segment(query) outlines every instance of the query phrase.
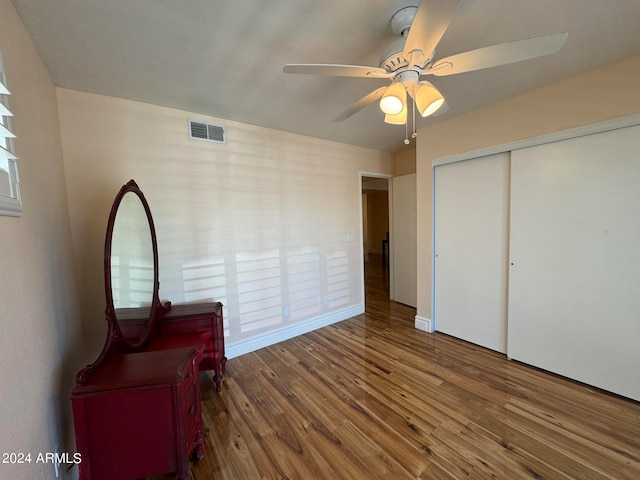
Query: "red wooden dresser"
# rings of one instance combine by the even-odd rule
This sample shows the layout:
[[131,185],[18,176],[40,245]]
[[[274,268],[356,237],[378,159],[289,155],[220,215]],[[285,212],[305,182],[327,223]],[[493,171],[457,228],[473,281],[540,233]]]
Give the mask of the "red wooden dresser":
[[188,463],[190,453],[194,452],[198,459],[202,457],[204,437],[201,416],[200,391],[196,361],[198,353],[195,347],[116,355],[111,357],[82,384],[74,388],[71,398],[78,452],[83,456],[79,466],[81,479],[103,480],[133,479],[176,471],[176,479],[192,479]]
[[131,179],[116,195],[108,220],[104,256],[107,332],[105,343],[96,361],[79,371],[71,398],[78,452],[83,456],[79,471],[81,480],[106,480],[131,479],[174,472],[179,480],[192,479],[188,463],[190,453],[195,452],[196,460],[202,457],[204,436],[201,416],[199,372],[213,369],[213,379],[219,392],[222,376],[225,372],[225,356],[222,305],[217,302],[177,305],[159,302],[158,248],[154,224],[148,203],[135,182]]
[[214,370],[213,380],[216,385],[216,390],[220,392],[222,375],[225,373],[226,367],[222,305],[220,302],[209,302],[207,303],[200,303],[172,305],[170,310],[158,320],[158,330],[145,350],[149,351],[184,346],[192,346],[196,341],[200,347],[199,371],[205,371]]
[[[222,377],[226,369],[222,304],[218,302],[206,302],[187,304],[165,304],[163,307],[166,313],[162,313],[157,322],[156,328],[143,350],[150,351],[191,346],[196,347],[199,351],[197,363],[200,371],[214,371],[213,380],[216,385],[216,391],[220,391]],[[142,336],[147,327],[149,308],[128,308],[116,310],[116,314],[120,331],[125,338],[136,338]]]

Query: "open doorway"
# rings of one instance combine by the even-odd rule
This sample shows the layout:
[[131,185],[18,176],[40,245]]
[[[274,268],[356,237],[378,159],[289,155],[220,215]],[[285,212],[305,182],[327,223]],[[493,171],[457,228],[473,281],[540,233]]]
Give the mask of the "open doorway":
[[363,263],[363,275],[365,295],[372,295],[389,297],[391,287],[390,282],[392,267],[392,260],[390,244],[390,177],[361,174],[362,214]]

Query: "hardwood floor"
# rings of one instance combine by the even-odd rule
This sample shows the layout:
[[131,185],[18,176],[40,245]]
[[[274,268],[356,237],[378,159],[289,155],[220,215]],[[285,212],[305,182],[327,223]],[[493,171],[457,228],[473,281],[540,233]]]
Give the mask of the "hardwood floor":
[[384,290],[389,280],[375,258],[366,269],[366,314],[228,361],[222,391],[218,396],[211,384],[203,379],[203,420],[208,431],[203,459],[191,465],[194,479],[450,479],[473,478],[522,479],[640,479],[640,404],[509,360],[505,356],[441,334],[428,334],[413,328],[415,309],[390,301]]

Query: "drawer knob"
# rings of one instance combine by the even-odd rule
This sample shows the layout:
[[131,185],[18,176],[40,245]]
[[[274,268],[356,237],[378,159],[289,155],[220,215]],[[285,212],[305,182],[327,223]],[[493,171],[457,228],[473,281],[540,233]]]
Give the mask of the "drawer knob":
[[189,413],[191,414],[194,414],[195,412],[195,406],[193,406],[189,409]]
[[191,379],[193,376],[193,372],[189,372],[187,375],[187,378]]

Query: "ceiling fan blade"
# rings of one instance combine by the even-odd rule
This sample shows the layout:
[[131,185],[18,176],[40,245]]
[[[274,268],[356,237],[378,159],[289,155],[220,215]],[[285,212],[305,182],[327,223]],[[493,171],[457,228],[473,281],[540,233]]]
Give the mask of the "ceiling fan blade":
[[374,102],[382,96],[388,87],[389,86],[385,86],[377,89],[365,96],[355,103],[344,112],[333,120],[333,122],[339,122],[344,120],[350,117],[365,107],[369,105]]
[[283,67],[283,72],[287,73],[308,74],[335,76],[358,77],[386,78],[390,78],[391,74],[384,69],[376,67],[349,65],[327,64],[288,64]]
[[403,51],[404,58],[410,61],[414,64],[426,60],[439,42],[447,29],[463,0],[422,0],[409,30]]
[[432,68],[422,73],[440,76],[453,75],[517,62],[555,53],[562,47],[568,36],[567,32],[495,45],[474,50],[451,56],[437,61]]

